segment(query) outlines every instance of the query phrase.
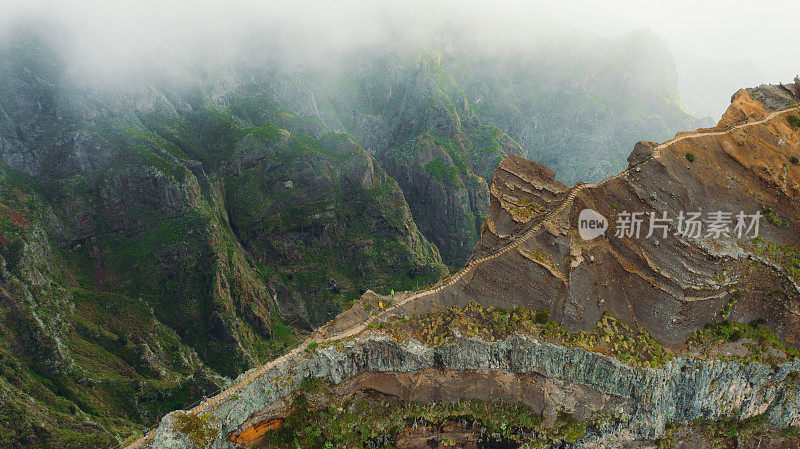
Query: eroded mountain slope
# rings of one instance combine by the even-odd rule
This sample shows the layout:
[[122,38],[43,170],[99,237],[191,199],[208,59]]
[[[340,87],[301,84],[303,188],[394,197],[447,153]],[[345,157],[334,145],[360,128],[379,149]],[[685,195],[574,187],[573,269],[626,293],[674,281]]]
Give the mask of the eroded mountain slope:
[[[663,343],[678,346],[693,332],[721,316],[744,323],[761,317],[785,339],[795,345],[799,344],[796,252],[798,235],[798,183],[800,168],[795,162],[800,153],[800,133],[788,118],[797,114],[787,91],[781,112],[753,99],[769,87],[737,92],[729,109],[717,127],[684,134],[664,144],[639,143],[631,157],[631,169],[598,185],[575,185],[563,199],[538,215],[541,194],[526,195],[523,200],[531,203],[526,217],[509,201],[508,184],[523,177],[507,170],[507,162],[496,172],[491,211],[472,260],[478,260],[513,243],[517,247],[472,269],[452,287],[408,306],[415,309],[461,305],[472,299],[488,305],[551,310],[551,317],[571,330],[587,330],[607,311],[631,324],[641,325]],[[647,238],[650,212],[675,218],[682,212],[716,212],[762,214],[758,239],[729,237],[692,239],[675,236],[675,221],[664,238],[660,231]],[[578,215],[585,208],[591,208],[608,217],[610,227],[605,236],[586,241],[577,234]],[[617,217],[621,212],[641,212],[643,219],[641,238],[616,237]],[[536,182],[547,182],[548,177],[539,177]]]
[[[429,290],[381,297],[369,291],[350,309],[313,334],[307,344],[243,376],[220,395],[187,413],[176,412],[166,417],[157,431],[137,443],[159,448],[256,446],[283,447],[298,442],[319,448],[331,442],[347,447],[370,445],[489,447],[636,447],[745,447],[759,441],[762,447],[794,447],[800,418],[798,399],[797,284],[797,158],[800,153],[799,119],[794,88],[766,86],[737,92],[726,115],[716,127],[683,134],[661,145],[643,141],[633,149],[628,170],[598,185],[563,186],[541,165],[513,157],[503,161],[494,176],[491,211],[468,266]],[[760,238],[678,238],[671,227],[662,238],[615,236],[616,217],[623,212],[706,212],[761,213]],[[579,213],[587,206],[610,218],[610,227],[603,237],[584,241],[576,230]],[[341,424],[367,416],[374,425],[346,430]]]
[[365,150],[343,133],[332,132],[316,120],[294,114],[261,89],[236,83],[230,90],[213,85],[177,88],[148,79],[131,80],[118,90],[96,85],[87,86],[70,79],[69,66],[46,39],[22,35],[0,45],[0,337],[0,447],[109,447],[177,407],[183,407],[214,391],[226,380],[277,355],[305,332],[335,316],[347,302],[367,289],[414,288],[437,280],[445,270],[437,249],[418,231],[399,186]]

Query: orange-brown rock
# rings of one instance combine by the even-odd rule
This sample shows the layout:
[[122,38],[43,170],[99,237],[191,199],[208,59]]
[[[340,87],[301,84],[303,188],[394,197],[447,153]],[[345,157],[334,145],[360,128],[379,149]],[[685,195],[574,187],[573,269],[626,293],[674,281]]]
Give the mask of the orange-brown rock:
[[[476,263],[454,285],[406,306],[406,313],[421,313],[431,307],[463,306],[472,298],[486,305],[551,310],[551,317],[570,330],[587,330],[607,311],[632,325],[641,326],[661,342],[679,348],[690,334],[731,310],[727,318],[744,323],[761,318],[787,342],[800,347],[800,284],[797,260],[800,243],[800,165],[792,162],[800,156],[800,132],[786,118],[798,112],[789,93],[772,85],[736,92],[727,111],[716,127],[681,134],[666,144],[638,143],[631,157],[632,166],[623,173],[597,185],[577,185],[565,190],[543,166],[512,157],[504,161],[495,173],[490,213],[472,258]],[[701,212],[704,219],[714,210],[731,214],[731,230],[737,213],[762,214],[758,240],[706,235],[707,227],[699,240],[677,237],[675,220],[681,212]],[[588,207],[608,217],[610,227],[604,236],[585,242],[576,231],[578,214]],[[640,239],[615,235],[620,212],[638,212],[643,219]],[[660,230],[647,237],[650,213],[665,214],[673,219],[665,237]],[[516,241],[515,250],[485,259]]]

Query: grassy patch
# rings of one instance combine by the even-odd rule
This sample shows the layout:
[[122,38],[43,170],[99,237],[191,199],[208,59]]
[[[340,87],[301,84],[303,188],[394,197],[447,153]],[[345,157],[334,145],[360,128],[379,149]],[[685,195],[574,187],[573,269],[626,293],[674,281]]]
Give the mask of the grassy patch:
[[697,348],[706,353],[714,345],[725,342],[737,342],[742,339],[751,339],[755,343],[745,343],[749,353],[744,356],[718,356],[718,358],[729,359],[733,361],[749,363],[756,363],[776,365],[783,361],[775,353],[782,353],[791,359],[795,359],[800,356],[799,350],[779,340],[775,334],[758,321],[746,324],[724,320],[717,323],[709,323],[702,329],[697,331],[688,339],[689,348]]
[[796,280],[800,278],[800,250],[792,246],[783,246],[771,241],[758,237],[751,241],[749,248],[757,255],[767,258],[772,262],[782,267],[786,272],[790,276]]
[[463,186],[463,183],[460,178],[458,169],[455,165],[451,165],[442,160],[442,158],[437,157],[424,165],[425,171],[435,178],[451,186]]
[[194,413],[184,412],[178,412],[174,419],[174,427],[181,432],[187,435],[191,442],[200,449],[208,448],[212,444],[218,433],[218,429],[211,424],[209,415],[200,416]]
[[769,442],[774,437],[787,437],[783,435],[786,431],[779,430],[770,425],[766,413],[741,420],[728,417],[716,420],[711,420],[704,418],[699,418],[692,421],[687,425],[682,423],[668,423],[665,429],[665,435],[657,441],[657,449],[673,449],[678,439],[687,441],[698,440],[698,435],[707,441],[708,447],[713,448],[721,448],[740,447],[753,448],[766,445],[773,447]]
[[[271,447],[292,447],[315,448],[338,447],[392,447],[397,436],[413,429],[474,429],[474,440],[479,442],[504,441],[514,444],[529,443],[537,447],[548,442],[562,440],[574,443],[585,434],[587,423],[574,420],[569,414],[560,413],[554,427],[545,429],[542,425],[543,419],[526,405],[498,402],[470,401],[466,400],[436,403],[406,402],[390,397],[374,394],[345,399],[330,396],[327,405],[314,407],[304,394],[298,394],[294,397],[292,412],[278,429],[269,431],[265,436],[265,443]],[[439,442],[445,445],[454,442],[445,436]],[[325,391],[317,390],[315,396],[326,395]]]
[[790,222],[776,215],[772,208],[767,206],[762,209],[762,215],[766,218],[768,222],[778,227],[785,226],[789,226]]
[[520,307],[513,309],[506,309],[482,306],[473,301],[462,309],[452,308],[443,312],[434,310],[424,315],[411,317],[404,321],[398,318],[379,324],[378,328],[392,335],[401,341],[412,337],[430,346],[440,346],[452,340],[455,330],[465,337],[476,337],[486,341],[502,341],[515,334],[533,336],[557,344],[581,348],[613,356],[633,366],[660,366],[672,358],[671,354],[651,337],[646,331],[632,327],[618,320],[609,314],[604,315],[593,330],[586,332],[571,332],[564,329],[549,319],[549,312],[545,310],[531,310]]

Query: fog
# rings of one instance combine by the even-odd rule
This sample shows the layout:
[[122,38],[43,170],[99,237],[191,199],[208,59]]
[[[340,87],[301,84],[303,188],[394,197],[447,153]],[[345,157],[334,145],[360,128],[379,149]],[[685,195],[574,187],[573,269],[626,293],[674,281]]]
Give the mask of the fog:
[[763,2],[688,0],[589,0],[611,12],[634,22],[649,26],[676,46],[690,51],[696,55],[723,62],[727,62],[748,59],[758,64],[765,74],[764,82],[776,82],[789,80],[800,71],[800,47],[797,34],[797,20],[800,15],[800,3],[792,0],[770,0]]
[[667,41],[676,60],[679,76],[679,87],[685,103],[698,115],[711,115],[717,118],[724,110],[728,96],[736,88],[768,83],[789,82],[800,72],[800,40],[797,35],[797,19],[800,15],[800,3],[792,0],[770,0],[765,2],[701,0],[587,0],[620,18],[615,27],[600,27],[597,32],[614,34],[625,30],[635,24],[648,26]]
[[800,2],[785,0],[757,4],[732,2],[675,0],[497,1],[380,1],[376,0],[300,1],[287,2],[246,0],[230,1],[88,1],[4,0],[0,5],[0,42],[31,26],[48,29],[77,78],[102,77],[113,80],[131,72],[145,70],[179,71],[198,64],[218,65],[277,52],[305,63],[334,63],[338,51],[376,45],[415,45],[446,30],[468,37],[488,51],[522,45],[534,45],[577,33],[611,37],[620,36],[642,27],[649,27],[668,43],[677,62],[681,90],[686,103],[699,114],[718,114],[735,87],[766,82],[789,81],[800,69],[800,50],[794,22],[800,15]]

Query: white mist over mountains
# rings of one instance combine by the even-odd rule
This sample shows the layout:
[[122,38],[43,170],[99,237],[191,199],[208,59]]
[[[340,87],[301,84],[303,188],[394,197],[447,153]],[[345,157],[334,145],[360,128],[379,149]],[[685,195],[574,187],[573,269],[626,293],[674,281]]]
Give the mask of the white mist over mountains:
[[183,74],[187,67],[218,67],[248,58],[268,57],[276,51],[303,64],[336,64],[335,56],[339,50],[378,45],[413,45],[442,33],[466,37],[485,52],[516,46],[529,46],[571,38],[616,38],[646,26],[667,42],[676,62],[682,99],[690,112],[718,119],[736,88],[790,80],[800,69],[800,44],[793,21],[800,16],[800,3],[785,0],[754,3],[677,0],[579,0],[424,1],[342,0],[333,2],[305,0],[290,2],[245,0],[231,1],[114,1],[84,0],[65,2],[46,0],[5,0],[0,6],[0,43],[27,21],[51,26],[65,56],[74,64],[75,78],[105,77],[112,80],[124,79],[123,74],[150,69]]
[[797,19],[800,15],[800,3],[789,0],[769,0],[765,2],[702,0],[586,0],[590,3],[616,17],[615,26],[608,27],[601,25],[595,30],[602,34],[611,31],[611,36],[630,31],[633,27],[647,26],[667,42],[674,57],[679,75],[679,88],[684,102],[692,112],[700,116],[710,115],[716,120],[725,109],[729,98],[735,89],[765,83],[774,84],[791,81],[800,71],[800,44],[797,33]]

